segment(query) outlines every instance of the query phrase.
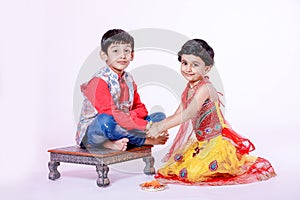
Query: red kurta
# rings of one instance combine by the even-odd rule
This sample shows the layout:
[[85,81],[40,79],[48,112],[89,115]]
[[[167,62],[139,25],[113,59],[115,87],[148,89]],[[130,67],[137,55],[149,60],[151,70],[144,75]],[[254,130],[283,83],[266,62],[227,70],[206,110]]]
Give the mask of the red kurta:
[[[131,108],[128,113],[118,109],[114,102],[106,82],[100,78],[95,77],[91,79],[85,88],[82,88],[84,94],[87,98],[97,110],[99,114],[105,114],[112,115],[118,124],[122,127],[128,130],[137,129],[141,130],[145,130],[147,122],[144,118],[149,114],[144,104],[141,102],[140,97],[137,91],[137,87],[134,82],[134,97],[133,104]],[[121,101],[125,101],[128,96],[124,94]],[[120,87],[127,87],[126,84]],[[124,88],[121,90],[124,91]],[[125,95],[125,100],[124,98]]]

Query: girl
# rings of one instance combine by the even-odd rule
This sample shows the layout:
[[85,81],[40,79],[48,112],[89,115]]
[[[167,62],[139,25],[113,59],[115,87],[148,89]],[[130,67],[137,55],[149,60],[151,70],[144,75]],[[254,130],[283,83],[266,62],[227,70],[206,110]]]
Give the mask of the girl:
[[[198,39],[193,39],[185,43],[178,55],[178,59],[181,63],[181,73],[188,82],[187,86],[182,95],[182,102],[174,114],[162,121],[152,125],[147,134],[151,137],[157,137],[165,131],[171,128],[181,124],[179,131],[169,151],[164,159],[165,165],[159,169],[155,177],[164,183],[179,183],[193,185],[222,185],[248,183],[268,179],[276,175],[274,170],[270,163],[265,159],[249,155],[249,153],[255,149],[254,145],[247,139],[242,137],[232,130],[224,119],[219,107],[220,103],[216,89],[209,81],[206,75],[210,70],[214,63],[214,51],[204,40]],[[192,128],[188,127],[191,121]]]

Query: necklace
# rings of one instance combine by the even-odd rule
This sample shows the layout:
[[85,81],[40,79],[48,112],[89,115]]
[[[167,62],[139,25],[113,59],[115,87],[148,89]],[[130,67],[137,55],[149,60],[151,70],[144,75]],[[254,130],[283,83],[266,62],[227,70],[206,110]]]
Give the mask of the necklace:
[[188,93],[187,98],[189,99],[194,95],[195,91],[196,91],[194,87],[196,86],[192,87],[191,87],[188,89]]
[[188,95],[187,96],[188,99],[193,96],[196,90],[195,88],[199,83],[201,80],[197,80],[199,81],[195,82],[195,85],[194,83],[192,87],[189,83]]
[[198,83],[202,80],[198,80],[197,83],[196,81],[192,87],[190,83],[189,85],[189,88],[192,89],[196,86],[198,85]]

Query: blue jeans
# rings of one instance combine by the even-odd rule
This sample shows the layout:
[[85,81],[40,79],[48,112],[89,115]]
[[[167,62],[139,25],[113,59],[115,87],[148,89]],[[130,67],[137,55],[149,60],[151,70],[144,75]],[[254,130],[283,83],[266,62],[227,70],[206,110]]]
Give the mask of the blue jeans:
[[[129,138],[129,143],[137,146],[141,146],[144,144],[146,137],[146,133],[143,131],[135,129],[131,130],[127,130],[118,125],[115,120],[113,116],[105,114],[100,114],[96,116],[94,121],[89,125],[82,143],[89,146],[96,147],[100,145],[107,140],[118,140],[124,138]],[[144,120],[155,122],[161,121],[166,118],[165,114],[161,112],[157,112],[147,116]]]

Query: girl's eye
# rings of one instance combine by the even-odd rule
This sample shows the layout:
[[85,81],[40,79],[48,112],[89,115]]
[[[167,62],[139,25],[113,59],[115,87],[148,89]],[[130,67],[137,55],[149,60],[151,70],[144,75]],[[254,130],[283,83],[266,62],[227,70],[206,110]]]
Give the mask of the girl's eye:
[[188,64],[184,61],[182,61],[182,65],[186,65]]
[[200,65],[197,64],[193,64],[193,67],[198,67]]

